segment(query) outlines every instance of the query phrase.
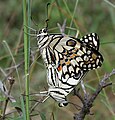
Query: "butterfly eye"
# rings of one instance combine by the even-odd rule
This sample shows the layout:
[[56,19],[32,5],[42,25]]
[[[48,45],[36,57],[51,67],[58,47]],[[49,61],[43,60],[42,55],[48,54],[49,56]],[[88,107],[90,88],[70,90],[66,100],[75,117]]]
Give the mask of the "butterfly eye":
[[68,46],[74,47],[76,45],[76,41],[75,41],[71,39],[69,39],[66,43],[67,47]]

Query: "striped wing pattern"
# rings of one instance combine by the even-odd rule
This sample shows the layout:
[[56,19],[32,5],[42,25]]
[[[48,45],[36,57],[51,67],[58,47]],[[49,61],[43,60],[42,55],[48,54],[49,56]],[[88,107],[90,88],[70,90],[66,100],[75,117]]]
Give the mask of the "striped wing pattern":
[[96,33],[91,33],[85,36],[84,36],[80,39],[68,36],[64,36],[60,34],[48,34],[46,30],[42,29],[37,35],[38,45],[43,58],[46,65],[47,71],[47,81],[49,86],[49,90],[48,91],[50,96],[60,103],[60,106],[64,106],[68,104],[67,103],[66,97],[73,89],[82,79],[86,73],[90,70],[95,69],[101,66],[103,61],[103,57],[102,56],[99,52],[99,38]]

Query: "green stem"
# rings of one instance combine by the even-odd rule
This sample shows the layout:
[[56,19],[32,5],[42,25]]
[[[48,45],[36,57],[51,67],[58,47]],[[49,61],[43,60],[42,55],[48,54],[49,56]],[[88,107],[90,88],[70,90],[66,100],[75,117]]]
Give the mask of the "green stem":
[[[30,46],[30,39],[28,35],[26,34],[24,34],[24,53],[25,67],[25,84],[26,98],[26,120],[30,120],[29,109],[29,60]],[[30,11],[29,9],[27,14],[27,12],[26,9],[27,11],[27,6],[26,5],[27,1],[25,0],[23,0],[23,18],[24,26],[28,26],[28,25],[30,22],[30,20],[26,18],[28,17],[26,16],[30,17],[28,16]],[[28,33],[27,27],[24,27],[24,33]],[[29,0],[28,1],[28,6],[30,5]],[[31,7],[28,7],[29,8]]]

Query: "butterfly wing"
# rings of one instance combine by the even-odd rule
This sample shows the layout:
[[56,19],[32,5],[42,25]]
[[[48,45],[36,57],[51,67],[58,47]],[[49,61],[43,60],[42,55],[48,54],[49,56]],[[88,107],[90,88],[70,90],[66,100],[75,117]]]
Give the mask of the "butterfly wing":
[[84,36],[80,39],[80,41],[89,46],[98,51],[99,49],[99,36],[95,33],[92,33],[88,34]]
[[[98,37],[94,36],[94,34],[89,34],[80,39],[67,36],[57,35],[53,36],[53,37],[49,45],[49,49],[53,57],[52,58],[53,64],[55,64],[56,76],[56,81],[59,80],[58,85],[60,87],[65,88],[72,87],[78,84],[86,72],[90,70],[95,69],[101,66],[103,61],[103,59],[102,55],[98,52],[99,46]],[[88,45],[88,43],[86,39],[88,39],[89,43]]]
[[[95,41],[100,41],[96,39],[97,38],[99,37],[95,37],[95,39],[95,40],[94,39],[94,37],[92,37],[92,41],[93,39],[92,43],[91,40],[89,40],[90,42],[86,44],[83,40],[85,41],[84,36],[82,39],[83,39],[82,42],[81,43],[81,39],[73,38],[74,37],[63,36],[65,37],[60,38],[62,39],[59,39],[59,41],[57,37],[58,44],[54,45],[56,46],[53,45],[53,49],[51,48],[54,54],[56,63],[56,66],[62,66],[62,69],[64,65],[71,65],[72,63],[72,66],[77,67],[81,70],[86,70],[86,71],[88,70],[95,69],[101,66],[103,61],[103,59],[102,55],[98,52],[99,46],[99,42],[96,43],[98,44],[93,43],[93,41]],[[87,36],[89,36],[88,34]]]

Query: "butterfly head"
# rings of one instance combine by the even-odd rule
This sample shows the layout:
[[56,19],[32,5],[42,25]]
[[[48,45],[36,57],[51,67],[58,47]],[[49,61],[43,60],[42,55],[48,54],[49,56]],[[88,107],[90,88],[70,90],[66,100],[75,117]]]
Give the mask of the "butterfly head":
[[47,28],[44,28],[40,30],[39,31],[37,35],[37,39],[39,37],[43,37],[47,35],[48,33],[47,32]]

